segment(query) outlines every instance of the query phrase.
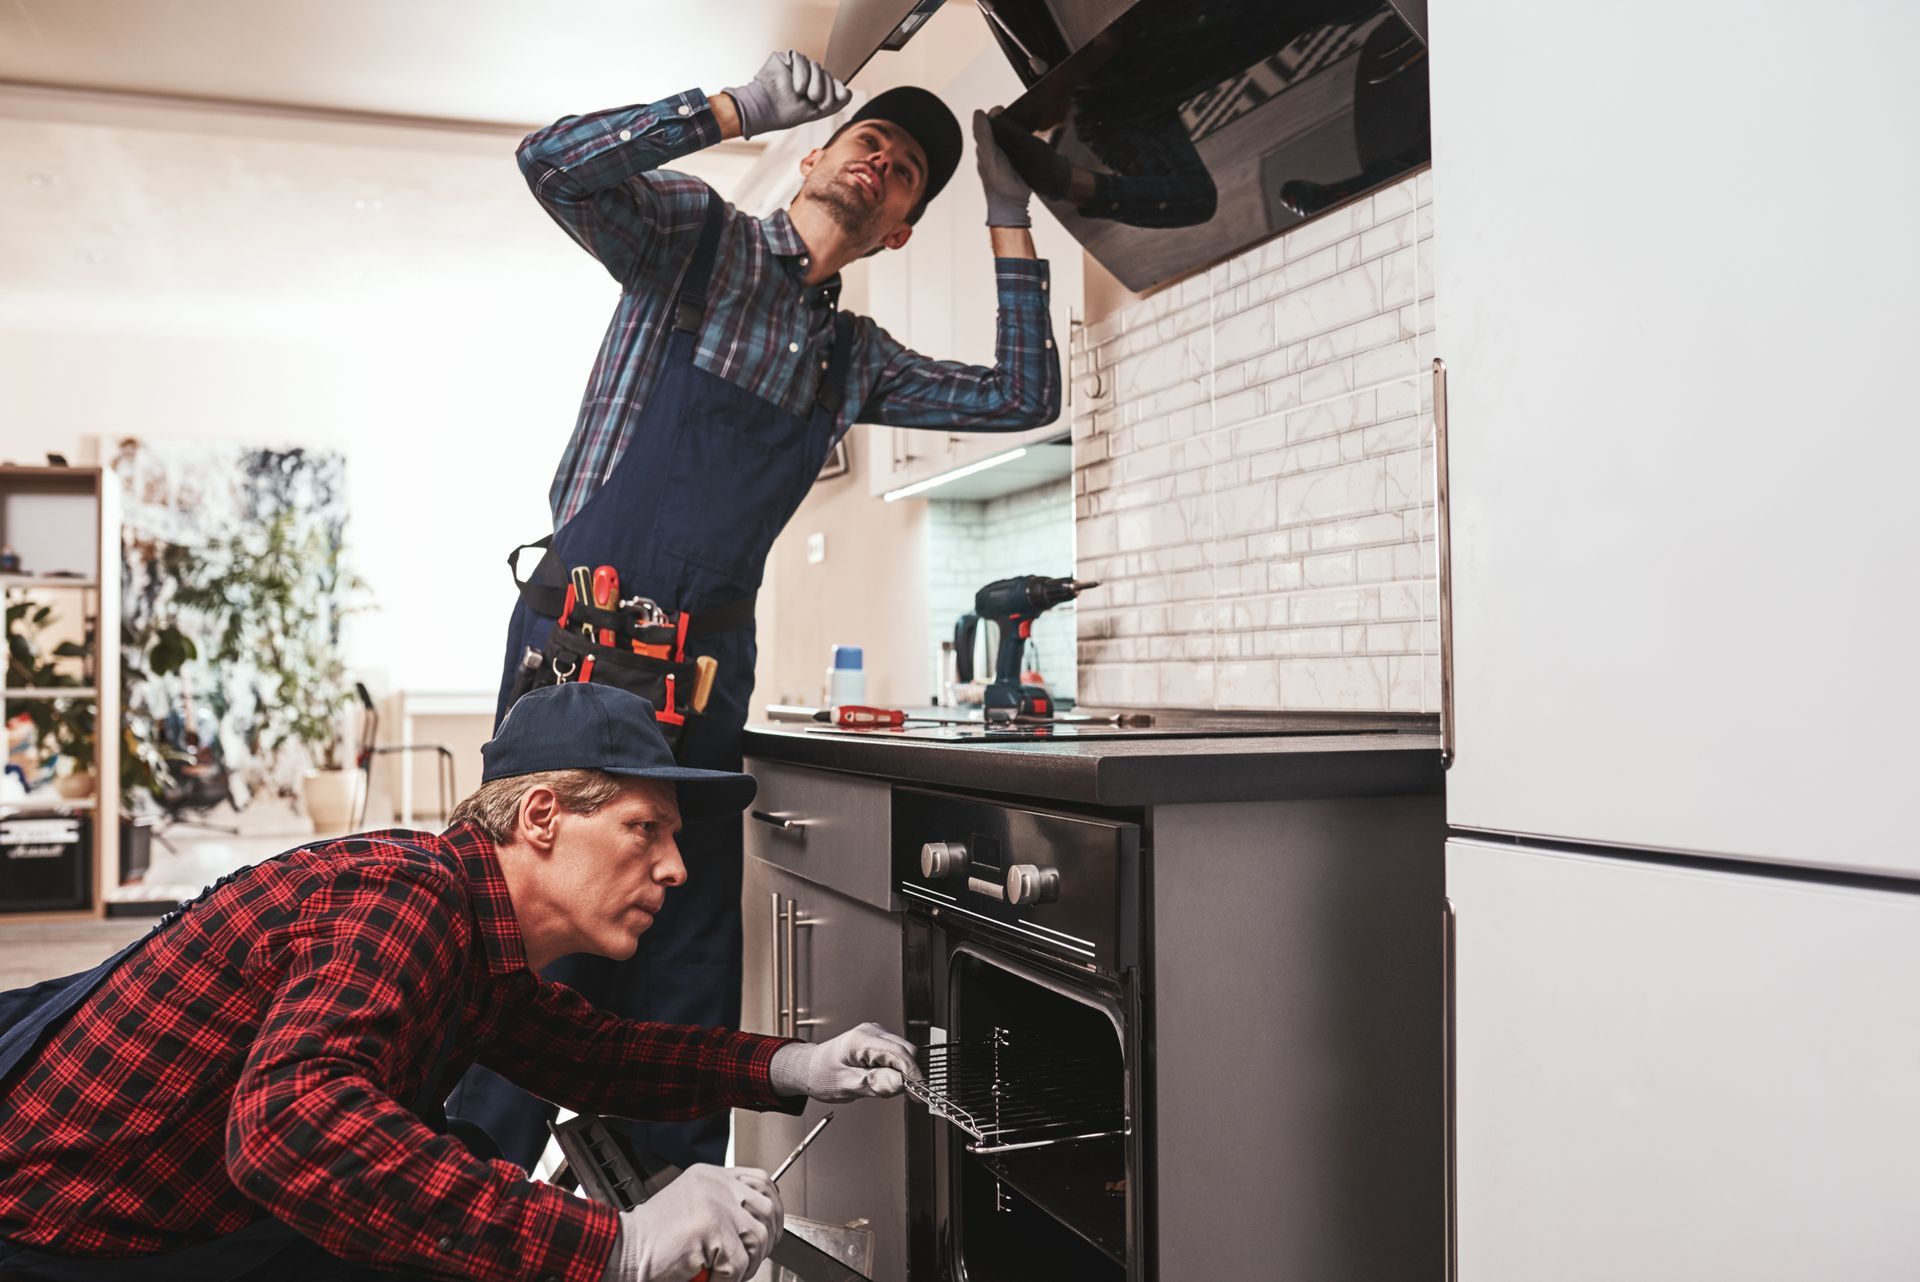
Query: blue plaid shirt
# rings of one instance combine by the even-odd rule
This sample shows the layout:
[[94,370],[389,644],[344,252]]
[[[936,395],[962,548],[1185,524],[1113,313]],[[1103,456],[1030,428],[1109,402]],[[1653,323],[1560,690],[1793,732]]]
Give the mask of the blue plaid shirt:
[[[575,429],[551,486],[550,497],[556,529],[583,507],[625,451],[660,370],[675,284],[693,252],[710,188],[697,179],[660,166],[720,140],[718,126],[705,96],[696,90],[652,104],[563,119],[525,139],[517,155],[531,189],[553,218],[618,280],[622,292],[594,365]],[[991,368],[933,359],[908,350],[867,317],[856,318],[840,432],[856,421],[953,430],[1014,431],[1045,425],[1060,415],[1061,379],[1047,305],[1048,270],[1044,260],[997,258],[998,312],[995,365]],[[811,407],[829,351],[840,278],[807,287],[808,250],[783,210],[759,220],[730,208],[717,256],[707,318],[694,357],[698,366],[794,413]]]

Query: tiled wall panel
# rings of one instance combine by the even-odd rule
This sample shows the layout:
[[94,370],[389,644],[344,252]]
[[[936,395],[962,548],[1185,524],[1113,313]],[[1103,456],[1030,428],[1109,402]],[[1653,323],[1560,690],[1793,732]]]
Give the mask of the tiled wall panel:
[[1435,711],[1439,707],[1433,502],[1430,179],[1423,172],[1146,299],[1080,332],[1072,354],[1077,573],[1105,585],[1079,604],[1077,686],[1082,701],[1098,705]]

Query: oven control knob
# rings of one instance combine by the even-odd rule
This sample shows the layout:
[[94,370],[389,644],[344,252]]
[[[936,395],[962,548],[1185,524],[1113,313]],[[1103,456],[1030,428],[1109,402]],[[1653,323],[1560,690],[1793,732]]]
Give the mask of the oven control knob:
[[1006,900],[1011,906],[1050,903],[1058,899],[1060,879],[1058,869],[1030,864],[1016,864],[1008,867],[1005,884]]
[[968,853],[963,843],[931,842],[921,845],[920,864],[923,876],[930,880],[939,880],[960,875],[965,872],[969,864]]

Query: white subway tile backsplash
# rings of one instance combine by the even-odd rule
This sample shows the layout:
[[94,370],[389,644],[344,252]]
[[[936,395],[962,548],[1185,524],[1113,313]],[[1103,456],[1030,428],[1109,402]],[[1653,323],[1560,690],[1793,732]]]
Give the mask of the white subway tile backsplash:
[[1261,306],[1241,314],[1225,318],[1213,326],[1213,361],[1222,368],[1270,352],[1274,346],[1274,329],[1272,308]]
[[1385,222],[1378,223],[1359,237],[1359,252],[1362,259],[1371,259],[1411,244],[1417,237],[1417,216],[1410,211]]
[[1335,517],[1372,514],[1384,510],[1387,489],[1384,462],[1376,457],[1279,480],[1273,494],[1273,503],[1279,524],[1292,525]]
[[1351,359],[1340,359],[1305,370],[1297,378],[1302,401],[1309,403],[1325,400],[1352,393],[1355,383],[1355,372]]
[[1388,706],[1391,659],[1385,658],[1343,656],[1339,658],[1283,659],[1278,664],[1280,707],[1291,709],[1379,710]]
[[1076,478],[1066,498],[1079,517],[1080,573],[1105,585],[1078,606],[1078,682],[1083,702],[1247,708],[1437,709],[1430,384],[1432,338],[1430,208],[1423,173],[1307,224],[1083,330],[1073,366],[1082,381],[1102,380],[1117,392],[1075,423]]
[[1370,266],[1377,267],[1380,273],[1379,303],[1385,308],[1397,307],[1415,301],[1419,296],[1417,289],[1418,265],[1419,256],[1413,246],[1407,246],[1392,253]]
[[1216,668],[1216,693],[1217,705],[1224,708],[1262,709],[1278,707],[1280,689],[1277,663],[1271,660],[1220,662]]
[[1290,623],[1297,625],[1348,623],[1370,621],[1381,617],[1381,589],[1360,588],[1340,591],[1301,591],[1288,599],[1288,618]]
[[1310,404],[1287,415],[1287,439],[1295,442],[1349,430],[1373,421],[1377,399],[1372,390],[1356,394],[1340,396]]
[[1404,182],[1395,184],[1371,195],[1373,221],[1377,224],[1424,206],[1424,202],[1417,199],[1413,186]]
[[[1380,263],[1365,263],[1277,298],[1273,305],[1272,333],[1289,337],[1320,334],[1379,314],[1383,308]],[[1412,265],[1409,261],[1405,285],[1406,297],[1394,300],[1389,306],[1412,301]],[[1404,251],[1411,258],[1412,250]]]
[[1425,465],[1422,450],[1417,448],[1383,456],[1385,476],[1385,503],[1390,508],[1405,508],[1420,502],[1426,493],[1425,479],[1430,473]]

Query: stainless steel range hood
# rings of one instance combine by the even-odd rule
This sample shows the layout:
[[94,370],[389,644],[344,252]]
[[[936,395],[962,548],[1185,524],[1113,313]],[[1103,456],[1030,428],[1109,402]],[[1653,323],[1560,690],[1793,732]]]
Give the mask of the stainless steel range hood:
[[944,0],[842,0],[836,14],[825,57],[825,66],[838,79],[847,83],[880,50],[896,50],[904,46],[942,4]]
[[1430,159],[1424,0],[977,0],[997,42],[1027,89],[999,124],[1002,144],[1054,214],[1123,283],[1137,292],[1185,276],[1400,178]]

